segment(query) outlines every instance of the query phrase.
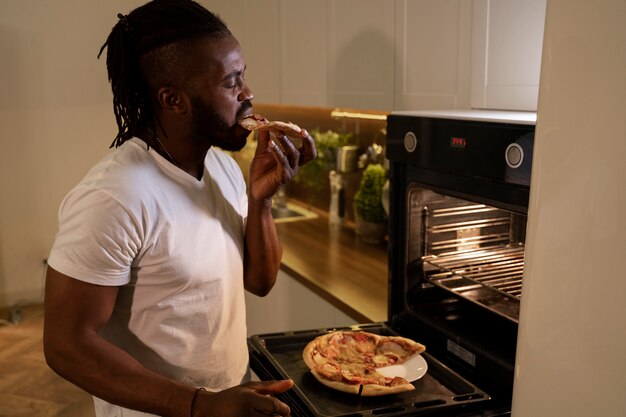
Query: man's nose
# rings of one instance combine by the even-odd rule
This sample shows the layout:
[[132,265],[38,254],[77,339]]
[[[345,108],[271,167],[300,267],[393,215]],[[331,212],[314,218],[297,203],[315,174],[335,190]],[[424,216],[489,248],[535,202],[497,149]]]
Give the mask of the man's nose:
[[251,89],[245,81],[242,89],[238,97],[239,102],[240,101],[247,101],[245,100],[251,101],[254,97],[253,93]]

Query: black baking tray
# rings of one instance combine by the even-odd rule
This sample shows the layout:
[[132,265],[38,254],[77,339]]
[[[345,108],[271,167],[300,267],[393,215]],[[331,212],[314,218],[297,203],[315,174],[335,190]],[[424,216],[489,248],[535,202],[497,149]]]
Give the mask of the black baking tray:
[[248,339],[252,368],[261,379],[292,379],[295,385],[291,390],[278,396],[292,407],[292,416],[315,417],[415,416],[419,416],[463,406],[489,401],[490,396],[446,366],[427,352],[421,353],[428,366],[428,371],[423,377],[413,383],[416,389],[408,392],[377,397],[362,397],[333,390],[319,383],[310,372],[302,357],[303,348],[317,336],[336,330],[361,330],[383,335],[398,335],[383,322],[364,325],[256,335]]

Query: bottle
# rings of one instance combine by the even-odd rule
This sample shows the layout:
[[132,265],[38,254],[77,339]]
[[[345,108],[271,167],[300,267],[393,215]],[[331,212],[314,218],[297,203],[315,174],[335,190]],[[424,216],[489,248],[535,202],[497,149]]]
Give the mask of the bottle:
[[329,224],[343,224],[345,221],[345,180],[341,174],[335,170],[331,170],[329,174],[330,190],[331,196],[330,196],[329,219]]

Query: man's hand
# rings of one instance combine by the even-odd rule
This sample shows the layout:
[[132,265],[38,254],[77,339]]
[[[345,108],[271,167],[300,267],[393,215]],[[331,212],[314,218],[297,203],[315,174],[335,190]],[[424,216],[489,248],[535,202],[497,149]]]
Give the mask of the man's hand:
[[298,149],[282,132],[273,132],[280,146],[273,142],[270,138],[270,133],[266,131],[259,131],[257,147],[250,169],[250,198],[259,201],[270,199],[279,188],[287,183],[297,174],[298,168],[314,159],[317,155],[314,140],[304,128],[301,133],[302,145]]
[[193,417],[208,417],[217,416],[224,417],[287,416],[291,414],[288,406],[270,395],[287,391],[294,385],[292,380],[281,380],[279,381],[253,381],[216,393],[201,391],[197,396],[192,414]]

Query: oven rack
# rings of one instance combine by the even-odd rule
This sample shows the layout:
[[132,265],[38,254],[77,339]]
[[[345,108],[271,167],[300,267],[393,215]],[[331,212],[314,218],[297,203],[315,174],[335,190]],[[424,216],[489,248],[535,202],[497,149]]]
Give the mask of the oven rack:
[[478,249],[484,247],[504,246],[514,241],[511,228],[512,221],[511,214],[498,209],[480,204],[449,206],[425,206],[423,216],[425,233],[424,241],[427,248],[426,253],[441,255],[442,252],[455,252]]
[[[452,288],[452,281],[455,292],[459,293],[481,287],[486,287],[508,297],[518,300],[521,298],[524,260],[524,246],[520,243],[513,246],[509,245],[501,247],[476,250],[458,251],[440,255],[428,255],[423,257],[423,262],[439,270],[428,275],[431,281],[448,288]],[[463,284],[459,286],[459,278],[463,279]]]

